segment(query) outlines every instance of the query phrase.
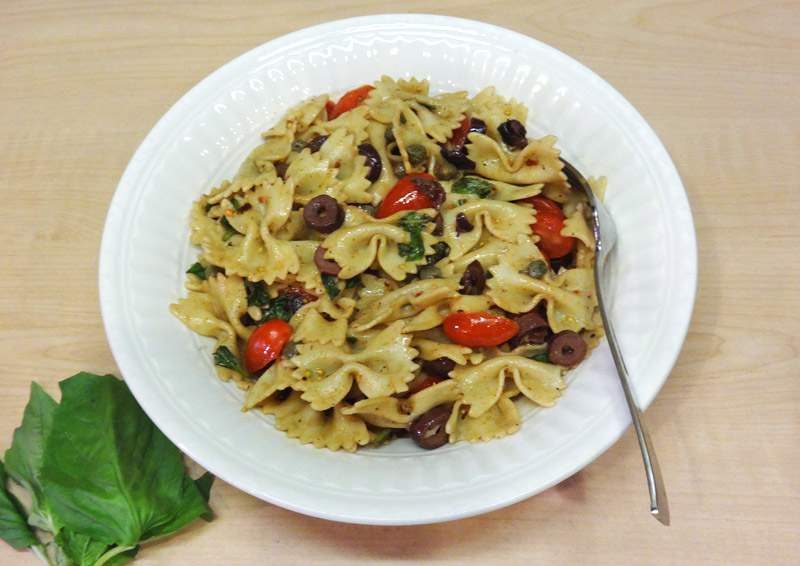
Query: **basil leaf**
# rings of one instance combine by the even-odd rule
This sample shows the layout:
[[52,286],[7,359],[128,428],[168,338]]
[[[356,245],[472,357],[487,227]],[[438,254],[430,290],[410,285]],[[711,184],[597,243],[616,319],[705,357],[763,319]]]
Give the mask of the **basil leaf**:
[[232,226],[229,222],[226,217],[222,216],[220,220],[220,224],[226,229],[222,236],[222,241],[226,241],[230,239],[234,235],[238,233]]
[[401,227],[409,234],[409,243],[398,243],[398,252],[405,257],[407,261],[417,261],[423,258],[425,250],[421,232],[421,228],[434,219],[429,216],[415,211],[406,215],[399,219],[398,224]]
[[29,400],[25,408],[21,424],[14,432],[11,446],[5,453],[7,474],[26,489],[31,497],[29,524],[54,534],[58,529],[54,523],[52,515],[45,501],[40,478],[45,442],[51,431],[53,416],[58,405],[37,383],[33,382],[31,386]]
[[14,495],[6,489],[6,476],[4,463],[0,460],[0,537],[15,549],[21,549],[40,544],[38,540],[28,525],[23,507]]
[[214,362],[215,364],[238,372],[244,376],[249,378],[249,373],[244,369],[236,356],[232,353],[228,347],[224,346],[219,346],[215,351],[213,355]]
[[547,352],[541,352],[543,353],[536,354],[532,356],[531,357],[532,360],[543,363],[551,363],[549,356]]
[[324,287],[332,301],[338,296],[341,291],[337,284],[337,278],[333,275],[326,273],[321,273],[321,277]]
[[361,286],[363,286],[363,283],[360,274],[345,280],[345,289],[349,289]]
[[451,250],[450,246],[444,241],[440,241],[432,245],[434,252],[432,255],[426,256],[426,261],[427,265],[433,265],[437,263],[446,257],[448,257]]
[[139,547],[120,547],[99,542],[85,534],[74,532],[69,529],[62,529],[55,537],[56,542],[67,557],[79,566],[93,566],[99,562],[106,566],[115,566],[123,564],[132,560],[138,551]]
[[185,272],[188,274],[192,274],[196,276],[202,280],[206,280],[207,278],[206,268],[202,266],[201,262],[196,262]]
[[271,299],[266,287],[262,282],[253,282],[247,279],[244,279],[244,283],[246,291],[247,301],[248,306],[252,306],[263,307],[269,304]]
[[102,376],[80,373],[60,383],[62,399],[54,414],[52,430],[46,441],[41,472],[42,485],[54,516],[67,528],[85,534],[102,543],[133,547],[149,539],[170,534],[211,511],[198,487],[185,473],[181,453],[158,429],[139,406],[125,383],[111,375]]
[[493,185],[487,181],[474,177],[463,177],[451,185],[451,192],[464,194],[467,193],[475,194],[480,198],[486,198],[490,196],[493,188]]

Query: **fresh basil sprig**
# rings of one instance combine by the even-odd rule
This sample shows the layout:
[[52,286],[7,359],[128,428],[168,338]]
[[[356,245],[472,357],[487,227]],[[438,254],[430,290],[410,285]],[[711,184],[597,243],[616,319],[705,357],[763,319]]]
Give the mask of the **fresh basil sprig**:
[[[186,474],[180,451],[155,426],[139,406],[125,383],[113,376],[80,373],[60,383],[62,398],[58,404],[39,386],[33,382],[21,425],[15,430],[11,446],[5,453],[5,465],[0,461],[0,536],[15,548],[29,547],[45,564],[53,566],[117,566],[133,559],[142,543],[171,534],[199,518],[211,521],[213,513],[207,503],[213,477],[208,473],[195,481]],[[30,496],[30,505],[25,507],[11,494],[9,478],[26,490]],[[48,532],[54,541],[45,545],[39,535],[41,531]]]

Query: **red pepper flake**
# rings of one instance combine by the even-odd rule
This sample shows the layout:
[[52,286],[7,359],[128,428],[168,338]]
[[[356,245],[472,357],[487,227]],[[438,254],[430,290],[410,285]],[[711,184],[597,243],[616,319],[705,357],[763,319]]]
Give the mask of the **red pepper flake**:
[[526,165],[529,166],[535,166],[539,165],[539,160],[535,159],[530,159],[526,161]]

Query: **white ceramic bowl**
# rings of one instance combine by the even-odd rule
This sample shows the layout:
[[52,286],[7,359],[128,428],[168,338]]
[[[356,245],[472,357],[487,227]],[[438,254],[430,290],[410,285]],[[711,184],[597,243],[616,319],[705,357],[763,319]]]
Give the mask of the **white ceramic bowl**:
[[195,261],[197,252],[189,243],[188,213],[193,200],[232,174],[263,133],[290,107],[309,96],[327,92],[334,96],[386,74],[394,78],[428,78],[433,92],[466,90],[473,94],[489,85],[527,105],[530,110],[529,134],[556,134],[564,156],[586,174],[608,177],[607,206],[618,224],[619,244],[611,297],[613,316],[639,404],[646,408],[665,381],[683,344],[693,306],[697,273],[695,236],[690,210],[679,176],[660,141],[637,111],[606,82],[575,60],[527,36],[474,21],[427,15],[382,15],[338,21],[295,32],[246,53],[207,77],[175,104],[146,137],[122,177],[109,210],[102,242],[99,273],[101,307],[109,341],[122,375],[149,416],[180,449],[223,480],[269,502],[312,516],[357,523],[408,524],[451,520],[503,507],[546,489],[580,470],[615,442],[631,422],[605,341],[568,379],[569,387],[555,408],[538,410],[524,405],[522,430],[510,437],[484,444],[457,443],[428,453],[403,440],[353,454],[304,447],[273,428],[272,419],[257,412],[241,413],[243,392],[216,379],[211,358],[212,341],[193,334],[169,313],[168,306],[184,293],[185,269]]

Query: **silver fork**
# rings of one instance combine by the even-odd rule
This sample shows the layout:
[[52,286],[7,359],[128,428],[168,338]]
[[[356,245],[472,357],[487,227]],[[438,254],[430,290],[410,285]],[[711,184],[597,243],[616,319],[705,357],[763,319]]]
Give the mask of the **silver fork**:
[[651,440],[644,426],[642,413],[637,406],[632,394],[627,369],[614,332],[613,326],[604,305],[603,298],[607,289],[608,278],[606,268],[612,250],[616,244],[617,236],[614,221],[601,201],[594,193],[585,178],[569,163],[562,158],[563,170],[571,186],[583,190],[587,195],[592,212],[592,226],[596,241],[596,250],[594,276],[598,303],[607,339],[627,403],[644,462],[650,498],[651,514],[664,525],[669,525],[669,511],[665,488],[656,456]]

